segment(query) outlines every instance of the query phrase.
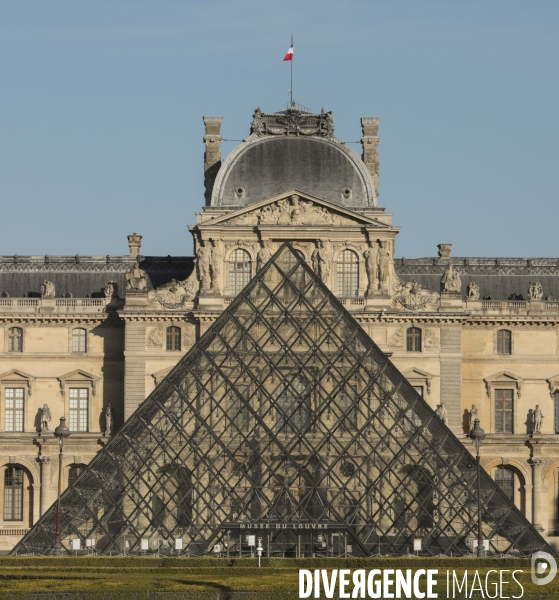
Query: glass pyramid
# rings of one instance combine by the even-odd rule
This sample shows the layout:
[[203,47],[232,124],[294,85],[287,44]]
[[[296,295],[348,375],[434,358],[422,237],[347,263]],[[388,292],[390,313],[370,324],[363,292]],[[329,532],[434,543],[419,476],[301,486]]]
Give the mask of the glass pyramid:
[[[420,537],[426,554],[468,554],[468,541],[477,537],[476,461],[288,243],[284,245],[270,260],[62,495],[62,544],[70,551],[70,538],[95,538],[98,553],[140,553],[147,546],[150,552],[172,553],[176,538],[182,540],[183,553],[198,555],[216,553],[241,556],[251,551],[251,536],[261,537],[265,555],[332,556],[342,555],[405,554]],[[491,552],[529,554],[541,549],[552,552],[541,536],[483,471],[481,485],[485,537],[491,540]],[[56,504],[49,509],[12,552],[48,554],[54,551]]]

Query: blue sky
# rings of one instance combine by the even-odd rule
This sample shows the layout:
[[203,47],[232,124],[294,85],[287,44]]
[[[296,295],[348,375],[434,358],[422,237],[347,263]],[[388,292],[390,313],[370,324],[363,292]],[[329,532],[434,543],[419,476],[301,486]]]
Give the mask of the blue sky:
[[[289,45],[291,25],[295,30],[294,100],[314,110],[333,110],[337,137],[348,142],[360,140],[360,116],[380,117],[380,202],[402,229],[397,239],[396,256],[435,256],[438,242],[452,242],[454,256],[558,256],[559,75],[559,2],[503,0],[305,0],[259,1],[29,0],[0,0],[0,189],[3,211],[0,254],[127,254],[126,235],[134,231],[144,235],[142,254],[183,255],[193,252],[188,227],[203,204],[203,115],[223,115],[222,136],[238,140],[248,135],[252,112],[258,105],[266,112],[285,108],[289,89],[289,65],[281,61]],[[235,143],[225,142],[222,150],[229,152]]]

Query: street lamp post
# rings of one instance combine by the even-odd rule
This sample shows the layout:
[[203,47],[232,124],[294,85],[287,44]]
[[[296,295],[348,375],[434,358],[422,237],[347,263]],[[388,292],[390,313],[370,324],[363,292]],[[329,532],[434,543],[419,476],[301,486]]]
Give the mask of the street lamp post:
[[474,422],[474,427],[471,432],[470,435],[473,440],[474,446],[476,450],[477,478],[478,515],[478,534],[477,557],[484,557],[484,541],[482,527],[481,491],[480,480],[480,458],[479,451],[482,443],[485,438],[485,432],[480,426],[480,421],[477,417]]
[[60,523],[61,505],[62,466],[63,464],[63,450],[65,439],[71,434],[67,426],[66,428],[65,421],[66,421],[65,417],[60,417],[60,425],[55,428],[54,435],[58,438],[59,448],[59,461],[58,484],[57,512],[56,521],[54,552],[54,556],[60,556],[62,548],[61,539],[61,527]]

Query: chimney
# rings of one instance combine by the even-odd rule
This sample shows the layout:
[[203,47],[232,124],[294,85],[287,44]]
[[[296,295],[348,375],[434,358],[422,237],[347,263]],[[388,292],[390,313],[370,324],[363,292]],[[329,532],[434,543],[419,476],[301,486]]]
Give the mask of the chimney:
[[379,159],[377,147],[380,141],[378,136],[379,118],[361,118],[361,123],[363,134],[361,141],[363,149],[362,158],[374,182],[374,191],[377,199],[379,195],[378,191],[379,183]]
[[131,234],[133,235],[128,235],[129,255],[132,257],[136,257],[139,255],[139,251],[141,246],[142,236],[135,233]]
[[204,164],[204,174],[205,196],[206,206],[210,206],[212,192],[215,179],[221,165],[221,157],[220,146],[222,139],[220,133],[220,129],[223,117],[210,117],[204,116],[205,132],[204,141],[205,145]]

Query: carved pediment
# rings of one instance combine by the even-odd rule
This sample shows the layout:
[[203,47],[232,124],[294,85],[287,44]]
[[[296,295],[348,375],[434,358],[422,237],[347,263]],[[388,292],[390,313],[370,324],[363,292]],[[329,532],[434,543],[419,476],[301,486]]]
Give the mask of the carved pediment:
[[163,380],[171,371],[174,367],[175,366],[171,366],[171,367],[166,368],[152,374],[156,386],[160,384]]
[[26,385],[29,395],[32,395],[32,385],[36,378],[15,368],[0,375],[0,382],[5,385]]
[[90,386],[92,390],[92,393],[95,397],[97,383],[101,378],[86,371],[78,369],[58,377],[60,383],[61,393],[64,397],[66,385],[80,385],[86,384]]
[[486,387],[488,397],[491,397],[492,388],[504,386],[509,387],[513,387],[516,389],[518,397],[521,398],[522,385],[524,381],[524,378],[515,375],[507,371],[502,371],[486,378],[484,380]]
[[288,225],[292,226],[303,225],[307,226],[312,225],[322,226],[327,225],[367,225],[382,226],[377,220],[368,218],[349,210],[312,197],[294,190],[286,194],[251,205],[212,221],[211,225],[237,225],[241,224],[256,225]]
[[416,368],[411,368],[402,372],[402,373],[407,380],[413,385],[421,384],[425,385],[426,389],[427,395],[430,395],[431,391],[432,380],[436,376],[420,369]]

